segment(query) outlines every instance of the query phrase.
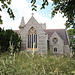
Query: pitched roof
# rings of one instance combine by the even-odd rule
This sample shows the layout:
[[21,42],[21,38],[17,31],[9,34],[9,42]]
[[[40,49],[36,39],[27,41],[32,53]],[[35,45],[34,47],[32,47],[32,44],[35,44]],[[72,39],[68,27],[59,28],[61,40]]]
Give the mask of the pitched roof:
[[48,34],[48,38],[50,38],[54,32],[58,32],[57,33],[64,42],[64,44],[69,44],[69,43],[66,31],[65,29],[45,29],[44,31]]
[[[69,43],[66,31],[65,29],[45,29],[44,31],[48,34],[48,38],[50,38],[54,32],[58,32],[57,33],[64,42],[64,44],[68,45]],[[14,30],[14,32],[18,33],[19,34],[20,34],[19,30]]]
[[26,22],[26,26],[28,23],[35,23],[35,22],[39,24],[37,21],[34,17],[35,16],[31,16],[31,17],[27,23]]

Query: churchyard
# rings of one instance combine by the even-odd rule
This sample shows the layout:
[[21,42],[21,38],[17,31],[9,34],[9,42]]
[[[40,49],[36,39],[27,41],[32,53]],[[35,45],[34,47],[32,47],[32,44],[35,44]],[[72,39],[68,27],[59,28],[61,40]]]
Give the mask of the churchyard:
[[18,53],[11,53],[13,52],[9,53],[8,52],[4,53],[0,53],[0,75],[75,75],[75,58],[73,57],[68,56],[64,55],[60,56],[52,55],[51,53],[47,54],[34,54],[34,52],[29,52],[21,51]]

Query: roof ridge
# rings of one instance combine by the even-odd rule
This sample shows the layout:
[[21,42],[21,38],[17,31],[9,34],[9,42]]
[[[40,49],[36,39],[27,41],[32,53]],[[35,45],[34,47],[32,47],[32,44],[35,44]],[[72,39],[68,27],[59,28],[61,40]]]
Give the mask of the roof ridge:
[[66,30],[64,29],[43,29],[46,30]]

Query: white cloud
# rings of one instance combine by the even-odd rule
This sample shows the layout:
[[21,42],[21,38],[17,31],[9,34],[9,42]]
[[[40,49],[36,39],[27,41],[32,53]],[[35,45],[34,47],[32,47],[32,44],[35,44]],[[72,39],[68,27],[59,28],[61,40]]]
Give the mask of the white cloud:
[[49,3],[53,2],[51,1],[53,0],[48,0]]
[[[55,17],[51,19],[51,25],[50,23],[51,27],[51,28],[58,29],[56,28],[60,29],[61,27],[61,29],[66,27],[64,26],[66,25],[64,25],[67,19],[68,18],[63,17],[65,18],[62,18],[63,13],[62,15],[59,13],[55,15]],[[47,28],[50,28],[49,24]]]
[[[12,0],[12,3],[10,7],[12,8],[14,13],[16,17],[15,16],[15,20],[10,19],[6,12],[5,11],[0,14],[3,16],[3,20],[4,22],[2,26],[0,26],[5,28],[6,29],[10,29],[8,28],[12,29],[11,28],[15,30],[18,29],[19,26],[21,21],[22,16],[24,16],[25,20],[25,22],[26,24],[29,19],[30,19],[31,15],[32,12],[30,6],[29,8],[30,3],[29,3],[25,0]],[[66,18],[62,18],[60,14],[58,14],[53,18],[52,19],[50,18],[41,17],[43,16],[41,15],[37,12],[33,12],[34,14],[34,16],[39,23],[42,23],[40,22],[45,23],[46,23],[46,27],[49,29],[63,28],[65,28],[64,24],[66,20]],[[48,1],[51,2],[51,0]],[[39,9],[39,4],[38,7]]]
[[65,27],[65,25],[64,25],[67,19],[66,18],[62,18],[62,15],[58,13],[55,17],[51,19],[43,17],[37,13],[34,15],[37,20],[37,21],[41,23],[42,21],[42,23],[46,23],[47,30],[48,29],[64,29]]
[[29,5],[26,0],[12,0],[10,7],[11,7],[13,11],[15,16],[15,20],[10,19],[8,14],[4,11],[2,11],[1,16],[2,14],[3,23],[4,24],[0,26],[5,28],[6,29],[10,29],[8,28],[12,29],[10,28],[14,29],[18,29],[18,27],[19,27],[22,16],[24,16],[27,21],[27,17],[30,17],[31,12],[31,8],[29,8]]

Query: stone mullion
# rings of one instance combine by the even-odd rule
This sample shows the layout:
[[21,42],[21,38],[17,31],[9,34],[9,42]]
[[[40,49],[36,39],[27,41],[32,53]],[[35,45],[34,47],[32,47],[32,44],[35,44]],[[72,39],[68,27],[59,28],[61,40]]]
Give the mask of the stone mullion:
[[36,47],[36,33],[35,35],[35,49]]
[[34,42],[34,33],[33,35],[33,44]]
[[34,43],[35,41],[35,33],[34,35]]
[[31,35],[31,49],[32,47],[32,33]]
[[30,49],[31,47],[31,34],[30,36]]
[[30,47],[30,34],[29,36],[29,49]]
[[35,48],[37,48],[37,38],[36,40],[37,37],[35,33]]
[[34,42],[34,33],[33,35],[33,44]]
[[33,47],[33,33],[32,35],[32,49]]
[[28,36],[28,49],[29,47],[29,34]]

